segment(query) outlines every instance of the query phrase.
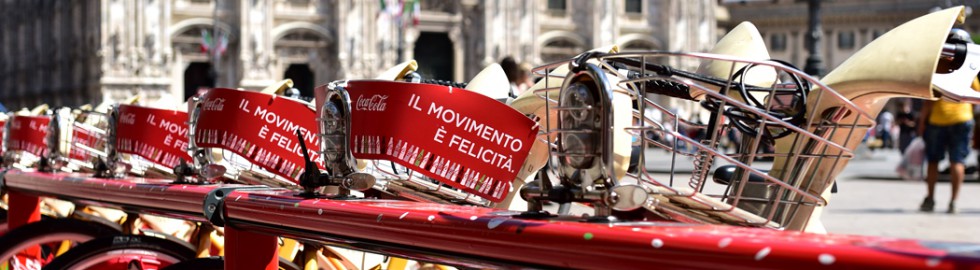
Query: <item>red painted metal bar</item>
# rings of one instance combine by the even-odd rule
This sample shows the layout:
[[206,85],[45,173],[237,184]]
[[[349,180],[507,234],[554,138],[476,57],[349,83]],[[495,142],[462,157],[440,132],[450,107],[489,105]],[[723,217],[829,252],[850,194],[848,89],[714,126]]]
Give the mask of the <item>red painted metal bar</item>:
[[[111,179],[94,178],[86,174],[54,173],[11,171],[5,175],[6,188],[12,191],[11,193],[28,194],[27,196],[46,196],[99,205],[112,206],[149,213],[158,214],[193,220],[203,221],[203,202],[209,192],[217,187],[229,187],[241,185],[199,185],[169,184],[172,180],[139,178]],[[14,211],[22,211],[20,207],[12,203],[10,208]]]
[[278,241],[276,236],[257,233],[243,230],[239,230],[231,226],[225,227],[225,262],[224,269],[257,269],[274,270],[278,269]]
[[943,243],[879,237],[843,235],[823,235],[741,227],[698,225],[664,222],[638,222],[618,224],[587,223],[576,220],[542,220],[513,218],[513,212],[497,212],[493,209],[387,200],[352,200],[300,199],[293,196],[294,192],[281,190],[253,191],[238,190],[230,193],[225,201],[227,224],[269,228],[291,236],[316,234],[355,241],[378,243],[462,258],[538,267],[601,269],[631,269],[652,267],[718,269],[792,268],[796,269],[837,268],[927,268],[945,269],[980,267],[980,256],[967,250],[976,250],[980,245],[973,244]]
[[[6,174],[5,179],[6,186],[11,192],[10,215],[13,220],[24,220],[15,224],[25,224],[39,219],[39,196],[51,197],[124,209],[194,220],[204,220],[203,204],[210,191],[222,187],[245,187],[241,185],[198,185],[168,184],[173,180],[136,178],[116,179],[95,178],[85,174],[50,173],[11,171]],[[229,227],[225,231],[225,239],[226,269],[260,269],[256,266],[273,270],[278,268],[276,236],[244,231]],[[32,219],[25,218],[28,209],[34,209]],[[27,207],[33,201],[33,208]]]
[[[39,221],[40,219],[40,199],[39,197],[8,190],[8,212],[7,217],[8,231],[29,223]],[[35,246],[24,251],[23,255],[36,258],[40,258],[41,252],[40,248]]]
[[[413,250],[433,258],[459,258],[458,265],[467,265],[465,260],[524,266],[598,269],[651,267],[712,268],[821,268],[829,266],[840,268],[914,268],[933,267],[939,269],[980,267],[980,256],[974,252],[980,244],[944,243],[867,236],[821,235],[727,226],[712,226],[662,222],[637,222],[617,224],[588,223],[570,219],[522,219],[513,217],[514,213],[485,208],[386,200],[337,200],[296,198],[295,191],[272,189],[268,190],[236,190],[225,195],[224,210],[226,219],[226,261],[229,269],[254,268],[275,269],[276,235],[305,236],[311,240],[340,239],[348,244],[361,242],[389,248],[389,253],[410,255]],[[85,175],[12,171],[6,175],[5,182],[11,196],[11,223],[22,224],[38,217],[38,196],[49,196],[98,203],[143,211],[202,217],[202,204],[208,192],[219,186],[170,185],[164,180],[134,178],[125,180],[91,178]],[[264,227],[266,231],[250,231]]]
[[8,194],[9,207],[7,216],[8,228],[11,230],[23,225],[40,220],[40,197],[30,195],[15,191],[9,191]]

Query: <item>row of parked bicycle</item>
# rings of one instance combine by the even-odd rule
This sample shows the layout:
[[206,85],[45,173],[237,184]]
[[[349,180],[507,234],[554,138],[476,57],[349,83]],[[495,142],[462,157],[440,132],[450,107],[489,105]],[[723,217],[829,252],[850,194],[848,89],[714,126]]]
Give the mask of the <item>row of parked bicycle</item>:
[[[885,101],[899,88],[908,96],[976,101],[959,87],[973,67],[975,45],[948,39],[944,32],[963,14],[959,7],[917,18],[883,36],[835,71],[818,80],[785,63],[770,60],[762,39],[752,23],[743,23],[719,41],[711,53],[621,52],[614,46],[592,50],[566,61],[535,68],[536,85],[514,99],[501,67],[492,64],[466,84],[424,80],[413,60],[384,71],[374,79],[338,80],[317,88],[312,102],[281,95],[292,84],[287,80],[258,91],[212,88],[184,102],[143,102],[137,99],[77,108],[37,108],[8,115],[4,127],[2,188],[6,204],[6,226],[0,239],[0,260],[11,269],[371,269],[440,268],[630,268],[657,266],[677,268],[715,268],[737,266],[760,268],[874,267],[880,268],[977,266],[980,259],[962,250],[973,245],[859,236],[825,235],[819,217],[831,186]],[[673,114],[664,104],[672,100],[700,105],[708,121],[697,121]],[[718,142],[736,129],[741,134],[737,150],[728,153]],[[888,42],[913,36],[921,45],[900,47]],[[933,78],[952,78],[949,83],[933,83]],[[674,149],[677,144],[693,147],[695,151]],[[700,63],[691,68],[670,63]],[[880,67],[903,67],[882,73]]]

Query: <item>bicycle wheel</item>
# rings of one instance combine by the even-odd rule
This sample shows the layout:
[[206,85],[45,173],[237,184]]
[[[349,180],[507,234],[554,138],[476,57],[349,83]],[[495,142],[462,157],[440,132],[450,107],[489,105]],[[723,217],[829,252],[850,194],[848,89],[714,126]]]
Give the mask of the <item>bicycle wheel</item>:
[[[42,264],[50,260],[56,255],[58,247],[66,240],[75,243],[85,242],[95,238],[121,234],[119,228],[100,223],[69,219],[50,219],[28,224],[12,230],[0,237],[0,263],[8,263],[14,265]],[[30,253],[24,252],[31,249]]]
[[158,269],[191,259],[195,258],[196,254],[193,248],[189,245],[160,238],[140,235],[117,235],[119,236],[104,237],[91,240],[75,247],[45,265],[43,269]]
[[[214,257],[199,258],[188,260],[163,268],[162,270],[224,270],[224,257],[212,256]],[[278,257],[279,263],[278,270],[303,270],[296,264],[289,261],[282,257]]]

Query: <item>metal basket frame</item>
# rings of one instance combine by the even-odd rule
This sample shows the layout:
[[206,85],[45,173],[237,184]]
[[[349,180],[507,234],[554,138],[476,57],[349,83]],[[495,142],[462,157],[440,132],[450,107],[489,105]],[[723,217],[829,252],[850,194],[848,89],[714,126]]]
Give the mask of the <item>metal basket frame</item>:
[[[119,178],[129,174],[147,176],[151,171],[164,177],[171,178],[177,177],[174,173],[174,168],[170,168],[134,154],[123,154],[118,151],[117,140],[117,123],[120,119],[119,114],[119,109],[120,103],[112,106],[104,113],[93,111],[82,111],[90,115],[96,115],[102,118],[96,126],[76,121],[73,122],[73,128],[84,128],[88,130],[103,133],[102,141],[104,140],[102,149],[96,149],[72,142],[72,147],[76,147],[94,154],[93,159],[86,168],[92,170],[96,177],[109,178]],[[101,130],[98,126],[105,126],[105,130]],[[74,160],[70,160],[71,162],[82,162]]]
[[[56,123],[58,123],[55,112],[49,111],[47,113],[38,116],[50,118],[46,136],[44,139],[47,145],[42,155],[38,155],[27,151],[10,149],[11,145],[11,136],[10,132],[14,118],[21,116],[14,113],[7,113],[8,117],[4,127],[3,138],[3,167],[7,168],[26,169],[36,167],[43,170],[51,170],[60,169],[60,166],[66,163],[60,152],[57,135],[60,129]],[[22,115],[24,116],[37,117],[32,115]],[[56,133],[53,136],[52,132]]]
[[[188,165],[198,179],[198,181],[203,183],[208,181],[209,176],[205,176],[207,167],[218,165],[226,169],[220,176],[228,180],[245,184],[263,184],[271,186],[284,187],[291,187],[290,180],[284,178],[274,173],[268,171],[255,164],[249,162],[243,157],[227,149],[222,148],[200,147],[196,145],[196,129],[202,106],[200,97],[196,96],[188,99],[188,143],[187,150],[193,161]],[[216,160],[213,155],[213,150],[218,150],[221,154],[221,160]],[[243,172],[254,174],[255,177],[249,180],[244,179]]]
[[[834,168],[854,156],[848,146],[863,136],[854,134],[856,129],[872,127],[859,123],[873,117],[818,80],[794,68],[778,62],[753,60],[703,53],[659,52],[627,52],[610,54],[598,53],[586,53],[568,61],[554,63],[535,68],[532,73],[546,80],[569,80],[572,76],[551,73],[558,67],[569,64],[573,74],[578,66],[585,65],[593,67],[606,76],[618,79],[613,91],[630,95],[637,109],[633,113],[634,123],[638,120],[640,124],[624,128],[640,138],[639,170],[624,177],[638,180],[653,199],[647,201],[644,207],[669,219],[685,220],[707,223],[727,223],[750,226],[763,226],[781,228],[797,217],[796,212],[801,205],[824,206],[828,202],[819,194],[809,191],[816,182],[832,183],[836,175],[828,174],[816,180],[818,174],[808,171],[824,162],[834,162]],[[779,84],[754,87],[768,90],[764,108],[751,104],[743,96],[740,101],[724,93],[741,86],[745,90],[744,76],[738,76],[740,66],[769,68],[777,71],[774,80],[786,75],[798,77],[797,87],[804,84],[813,88],[799,102],[817,104],[831,99],[841,105],[832,111],[806,111],[802,123],[794,124],[771,115]],[[710,101],[716,104],[707,126],[688,121],[646,97],[651,94],[646,83],[653,81],[667,81],[685,85],[689,92],[703,94],[702,103]],[[735,153],[724,153],[716,149],[725,125],[720,118],[733,110],[760,119],[754,136],[743,136],[740,150]],[[709,169],[717,158],[738,167],[736,173],[723,194],[715,194],[705,197],[703,192]],[[661,64],[663,59],[701,63],[708,61],[729,63],[730,69],[727,78],[715,78]],[[658,179],[647,172],[645,151],[648,145],[670,151],[671,168],[668,179]],[[773,127],[784,130],[792,141],[791,147],[784,152],[768,154],[756,154],[765,137],[765,129]],[[675,166],[678,154],[694,157],[695,167],[686,189],[674,186]],[[549,126],[550,118],[541,134],[549,145],[551,169],[560,166],[553,158],[568,154],[559,152],[556,134],[569,131]],[[762,177],[766,186],[775,189],[770,195],[762,198],[745,195],[750,176]],[[772,175],[754,166],[755,158],[764,156],[783,159],[782,174]],[[567,84],[560,86],[536,90],[535,94],[546,101],[546,113],[549,117],[553,110],[569,110],[556,105],[559,101],[549,98],[548,92],[563,91]],[[705,140],[694,139],[677,130],[682,124],[707,130]],[[647,132],[655,132],[673,137],[675,143],[671,146],[643,136]],[[747,202],[762,203],[764,210],[746,214],[738,207]],[[664,121],[657,121],[646,116],[646,107],[661,111]],[[696,148],[693,154],[686,154],[676,148],[678,142],[683,142]],[[836,142],[829,139],[839,132],[849,132],[844,142]],[[837,123],[849,115],[854,119],[852,123]],[[651,67],[666,68],[667,72],[656,73]],[[664,125],[668,118],[674,128],[668,129]],[[611,140],[601,149],[612,149]],[[724,203],[711,202],[708,198],[720,199]],[[624,69],[624,62],[633,63]],[[609,80],[602,76],[596,76],[601,80]],[[630,71],[639,76],[628,76]]]
[[[110,118],[110,114],[91,110],[77,110],[77,114],[70,120],[71,136],[65,138],[68,140],[59,142],[64,145],[68,145],[68,153],[66,157],[69,163],[81,170],[94,171],[97,162],[93,159],[101,158],[106,158],[114,149],[114,119]],[[97,134],[97,140],[99,140],[94,147],[92,147],[76,142],[74,139],[78,130],[84,130],[91,133]],[[71,153],[76,150],[90,153],[92,159],[86,160],[79,160],[72,157]],[[90,117],[95,117],[99,120],[89,121]]]

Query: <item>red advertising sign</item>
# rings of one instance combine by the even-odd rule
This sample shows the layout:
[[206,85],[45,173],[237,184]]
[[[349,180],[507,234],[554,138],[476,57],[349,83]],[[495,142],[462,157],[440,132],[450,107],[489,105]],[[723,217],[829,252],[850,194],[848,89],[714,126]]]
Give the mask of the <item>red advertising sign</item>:
[[105,141],[105,137],[104,132],[97,131],[95,127],[75,123],[72,127],[72,144],[70,148],[69,158],[75,160],[89,162],[96,155],[87,149],[80,147],[81,146],[96,150],[103,150]]
[[127,105],[119,105],[116,123],[116,148],[119,152],[137,155],[160,165],[171,168],[177,166],[182,158],[189,163],[191,159],[187,152],[188,140],[188,116],[186,112]]
[[28,152],[40,157],[46,155],[48,150],[46,139],[49,131],[48,126],[51,119],[47,116],[20,116],[16,115],[9,119],[9,135],[7,143],[7,150],[22,151]]
[[201,100],[199,115],[195,130],[196,134],[195,143],[201,147],[209,147],[226,149],[242,156],[254,164],[296,183],[296,179],[304,170],[304,161],[296,131],[301,132],[312,161],[320,168],[325,168],[319,152],[320,144],[315,112],[306,105],[298,101],[257,92],[219,88],[208,90]]
[[[350,81],[346,87],[352,103],[350,146],[355,158],[391,160],[444,183],[495,202],[500,202],[510,192],[512,181],[523,164],[537,133],[535,122],[504,104],[481,94],[462,89],[436,85],[381,81]],[[322,88],[316,93],[322,97],[321,91],[327,91]]]

